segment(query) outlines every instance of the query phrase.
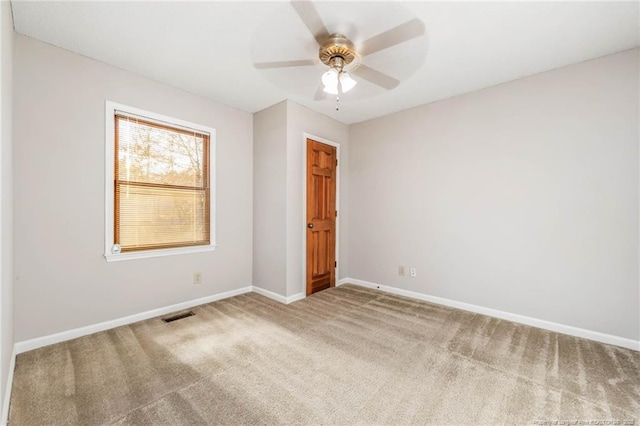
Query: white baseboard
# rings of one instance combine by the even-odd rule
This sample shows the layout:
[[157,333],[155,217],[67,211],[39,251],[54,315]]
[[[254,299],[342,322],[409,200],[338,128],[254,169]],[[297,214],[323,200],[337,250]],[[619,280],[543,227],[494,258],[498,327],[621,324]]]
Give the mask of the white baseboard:
[[5,426],[7,425],[8,421],[9,410],[11,393],[15,367],[16,352],[15,345],[14,346],[11,357],[5,390],[5,394],[2,406],[0,421],[0,425]]
[[303,292],[287,297],[286,305],[306,298],[306,294]]
[[83,336],[125,325],[189,308],[246,293],[253,291],[251,286],[247,286],[242,288],[180,303],[136,314],[121,318],[53,334],[41,337],[15,343],[14,350],[15,354],[19,354],[25,352],[45,346],[69,340]]
[[281,295],[271,291],[261,288],[262,287],[253,286],[252,291],[256,293],[266,297],[284,304],[286,304],[286,296]]
[[274,300],[284,304],[288,304],[306,298],[305,294],[303,292],[287,297],[265,289],[261,288],[262,287],[253,286],[252,291],[256,293]]
[[376,289],[389,293],[403,296],[485,315],[548,330],[560,333],[583,338],[599,342],[618,346],[640,351],[640,341],[636,341],[631,339],[553,322],[475,305],[407,290],[400,289],[395,287],[378,284],[362,280],[349,278],[345,278],[338,281],[337,285],[342,285],[348,283],[359,285],[364,287]]
[[248,286],[239,289],[217,294],[172,305],[112,320],[49,335],[15,343],[14,348],[14,357],[18,354],[53,344],[58,343],[102,331],[156,317],[170,313],[191,308],[200,305],[250,292],[255,292],[284,304],[288,304],[306,298],[303,292],[287,297],[278,294],[255,286]]
[[[338,286],[350,283],[390,293],[490,316],[561,333],[636,350],[640,350],[640,342],[630,339],[544,320],[447,299],[352,278],[342,278],[335,284]],[[293,303],[306,297],[303,292],[287,297],[256,286],[249,286],[214,295],[188,301],[148,311],[121,318],[32,339],[15,343],[13,357],[11,362],[15,363],[15,355],[45,346],[69,340],[86,335],[106,330],[193,307],[253,291],[264,296],[285,304]],[[13,379],[13,363],[9,377]],[[7,385],[10,394],[10,381]]]
[[349,278],[344,278],[337,281],[336,286],[341,286],[341,285],[353,282],[355,280],[353,280]]

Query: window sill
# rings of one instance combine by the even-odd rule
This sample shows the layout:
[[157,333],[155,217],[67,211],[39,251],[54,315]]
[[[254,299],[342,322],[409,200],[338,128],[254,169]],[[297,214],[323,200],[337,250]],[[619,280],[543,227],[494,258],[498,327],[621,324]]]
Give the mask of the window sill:
[[214,251],[217,246],[215,243],[210,245],[202,246],[185,247],[166,249],[121,253],[117,254],[107,253],[104,256],[107,262],[111,262],[129,260],[150,258],[168,256],[187,254],[206,252]]

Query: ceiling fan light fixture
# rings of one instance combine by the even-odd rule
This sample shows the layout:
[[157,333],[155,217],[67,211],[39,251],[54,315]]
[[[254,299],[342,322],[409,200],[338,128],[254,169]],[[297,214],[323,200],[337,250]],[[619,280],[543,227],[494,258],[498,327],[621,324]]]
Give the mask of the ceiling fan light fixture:
[[331,68],[323,74],[321,79],[324,86],[323,90],[325,93],[337,95],[338,93],[339,76],[340,72],[335,68]]
[[339,77],[340,85],[341,83],[343,93],[345,93],[349,91],[355,87],[357,83],[357,81],[352,78],[347,72],[342,72]]
[[338,95],[340,90],[339,85],[341,85],[341,92],[345,93],[352,89],[357,83],[347,72],[341,71],[335,68],[331,68],[322,75],[323,91],[329,94]]
[[322,82],[325,87],[337,87],[339,75],[339,71],[334,68],[330,68],[329,70],[324,73],[323,74],[321,78]]

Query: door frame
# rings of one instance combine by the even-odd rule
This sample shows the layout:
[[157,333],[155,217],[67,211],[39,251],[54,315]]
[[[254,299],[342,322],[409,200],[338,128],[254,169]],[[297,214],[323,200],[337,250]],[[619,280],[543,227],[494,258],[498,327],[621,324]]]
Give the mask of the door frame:
[[311,139],[317,142],[325,144],[336,148],[336,158],[338,161],[338,165],[336,168],[336,209],[339,213],[335,221],[335,259],[338,265],[335,269],[335,273],[336,287],[338,282],[340,265],[339,258],[339,224],[342,215],[340,211],[340,168],[341,164],[340,157],[340,144],[312,134],[303,132],[302,167],[303,171],[302,176],[302,217],[301,221],[302,237],[302,292],[306,297],[306,278],[307,232],[307,143],[307,139]]

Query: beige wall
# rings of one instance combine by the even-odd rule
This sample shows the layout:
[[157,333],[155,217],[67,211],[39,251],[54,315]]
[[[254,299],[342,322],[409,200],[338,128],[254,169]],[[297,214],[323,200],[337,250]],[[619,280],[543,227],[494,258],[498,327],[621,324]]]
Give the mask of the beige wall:
[[14,340],[13,319],[13,183],[12,147],[13,143],[12,120],[12,90],[13,44],[13,23],[10,2],[1,0],[0,5],[0,88],[0,173],[1,177],[0,196],[0,361],[0,407],[3,406],[5,389],[8,376]]
[[[635,49],[549,72],[351,126],[349,177],[349,277],[636,340],[640,339],[638,260],[639,187],[638,112],[639,49]],[[417,267],[417,278],[398,277],[398,265]]]
[[283,296],[286,295],[286,214],[287,128],[287,102],[283,101],[262,111],[254,114],[254,137],[253,152],[254,160],[253,193],[254,197],[253,208],[253,285]]
[[[252,285],[252,162],[253,141],[252,115],[158,83],[26,37],[15,35],[14,74],[15,258],[15,340],[21,341]],[[107,263],[104,258],[104,117],[105,99],[213,127],[217,133],[217,249],[213,252]],[[202,272],[202,285],[193,285],[193,274]]]
[[341,219],[347,217],[348,207],[348,183],[347,174],[349,162],[348,157],[348,151],[349,130],[348,126],[329,117],[318,113],[295,103],[287,101],[287,133],[288,137],[287,156],[287,295],[291,296],[306,291],[303,264],[306,260],[304,256],[303,242],[306,232],[306,221],[303,214],[305,202],[303,198],[303,186],[304,182],[303,163],[306,150],[306,143],[303,136],[305,132],[324,139],[340,144],[340,160],[339,171],[341,175],[339,191],[340,197],[339,230],[340,234],[339,247],[339,269],[340,277],[345,277],[347,272],[348,255],[347,244],[348,226],[347,221]]

